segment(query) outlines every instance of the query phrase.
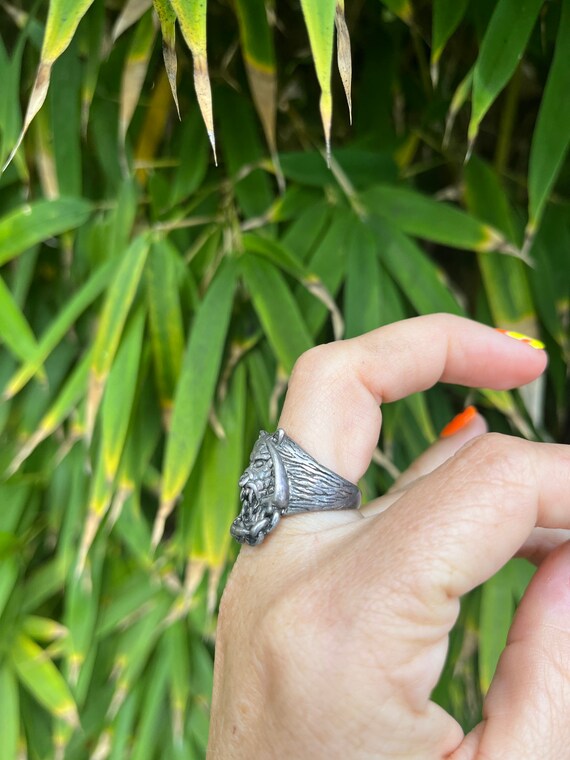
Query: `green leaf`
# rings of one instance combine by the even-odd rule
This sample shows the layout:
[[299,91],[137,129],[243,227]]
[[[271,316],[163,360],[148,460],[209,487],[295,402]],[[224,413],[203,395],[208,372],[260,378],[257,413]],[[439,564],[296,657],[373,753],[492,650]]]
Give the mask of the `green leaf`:
[[477,135],[481,121],[496,98],[512,76],[524,52],[544,0],[499,0],[496,6],[484,36],[474,71],[473,84],[473,107],[468,132],[469,142],[473,143]]
[[165,520],[182,490],[194,465],[206,427],[222,357],[232,307],[237,274],[235,262],[227,259],[217,274],[198,309],[191,331],[175,396],[170,431],[165,450],[161,491],[161,505],[153,530],[153,546],[157,545],[163,533]]
[[11,293],[2,278],[0,278],[0,339],[13,354],[24,361],[29,361],[31,356],[37,353],[38,347],[35,337],[25,317],[17,305]]
[[217,165],[215,137],[212,108],[212,99],[207,57],[206,15],[207,7],[206,0],[170,0],[178,19],[183,36],[192,54],[194,66],[194,84],[199,105],[213,151],[215,160]]
[[4,168],[10,163],[20,146],[30,124],[44,103],[49,87],[52,65],[69,45],[80,21],[91,5],[94,0],[50,0],[45,32],[41,54],[40,63],[28,105],[23,127],[17,142],[8,158]]
[[19,207],[0,218],[0,264],[3,264],[35,245],[42,242],[51,237],[81,226],[88,218],[92,209],[91,204],[84,200],[73,198],[59,198],[54,200],[41,200]]
[[2,755],[5,760],[18,760],[18,746],[20,721],[19,708],[19,694],[17,680],[12,669],[7,662],[0,665],[0,735],[2,739]]
[[418,314],[424,314],[442,311],[461,315],[463,311],[444,282],[440,271],[420,248],[409,238],[385,219],[370,217],[369,224],[376,238],[378,251],[382,261],[407,298],[412,303]]
[[246,399],[245,367],[241,364],[237,368],[227,396],[220,407],[218,418],[224,432],[224,438],[219,438],[209,429],[205,438],[201,468],[199,489],[196,498],[196,507],[202,510],[202,518],[200,522],[203,532],[203,544],[205,548],[205,559],[211,568],[221,568],[226,560],[231,540],[229,527],[238,510],[238,491],[236,484],[242,471],[244,458],[244,434]]
[[514,612],[514,599],[511,586],[509,565],[507,565],[492,578],[483,585],[481,600],[479,648],[479,679],[482,692],[486,694],[493,678],[499,658],[506,644],[507,638]]
[[96,415],[108,375],[117,350],[128,313],[136,294],[150,245],[149,236],[143,233],[133,241],[125,253],[114,280],[107,292],[93,347],[92,362],[87,414],[87,435],[91,436]]
[[530,151],[528,186],[529,198],[529,218],[527,234],[533,235],[540,221],[547,200],[562,166],[570,141],[570,73],[568,54],[570,47],[570,0],[563,0],[555,51],[541,103]]
[[469,0],[434,0],[433,7],[433,20],[431,54],[431,60],[432,72],[434,81],[437,81],[436,73],[438,64],[445,45],[456,29],[464,16],[469,2]]
[[346,338],[355,337],[378,327],[381,323],[381,282],[380,263],[376,249],[376,242],[372,233],[369,228],[357,222],[351,227],[347,242],[348,254],[348,262],[344,293],[344,312],[346,323]]
[[386,186],[376,186],[362,194],[362,200],[371,211],[386,218],[405,233],[453,247],[466,250],[485,251],[493,250],[504,241],[499,232],[458,208],[435,200],[409,189]]
[[71,328],[78,318],[109,284],[116,269],[116,265],[113,260],[99,268],[61,310],[54,320],[48,327],[39,340],[36,354],[20,367],[11,377],[4,390],[4,398],[10,398],[20,391],[31,378],[41,369],[42,365]]
[[336,0],[300,0],[308,33],[318,81],[321,89],[320,109],[326,143],[327,153],[330,157],[330,136],[332,117],[332,106],[331,83],[332,62]]
[[268,340],[284,370],[289,375],[298,357],[313,345],[312,340],[294,299],[282,275],[274,266],[254,255],[244,255],[240,261],[242,272],[256,311]]
[[382,2],[393,14],[397,16],[403,21],[408,24],[413,20],[413,10],[411,0],[382,0]]
[[32,695],[53,717],[61,719],[75,727],[79,725],[77,710],[73,697],[62,675],[47,655],[45,651],[26,635],[20,634],[16,639],[11,652],[12,663],[21,682]]
[[175,389],[180,372],[184,347],[184,335],[178,283],[177,250],[166,240],[153,242],[146,271],[147,296],[149,311],[150,333],[155,369],[160,400],[165,422],[168,429]]

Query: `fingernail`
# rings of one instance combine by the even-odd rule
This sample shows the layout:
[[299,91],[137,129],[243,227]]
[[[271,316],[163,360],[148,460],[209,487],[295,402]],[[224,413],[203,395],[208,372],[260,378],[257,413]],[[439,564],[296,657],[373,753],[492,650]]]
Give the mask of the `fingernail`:
[[469,424],[477,414],[476,406],[470,405],[463,411],[454,417],[443,429],[440,434],[440,438],[446,438],[451,436],[458,432]]
[[518,332],[512,331],[497,328],[496,327],[497,331],[514,339],[524,343],[536,349],[545,349],[545,346],[543,342],[539,340]]

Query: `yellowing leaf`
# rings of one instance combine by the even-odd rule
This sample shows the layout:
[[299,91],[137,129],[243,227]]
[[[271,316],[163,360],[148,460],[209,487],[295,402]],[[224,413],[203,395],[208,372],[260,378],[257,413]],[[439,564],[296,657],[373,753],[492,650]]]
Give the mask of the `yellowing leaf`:
[[54,717],[61,719],[75,727],[79,725],[77,710],[73,697],[63,677],[44,650],[25,634],[19,634],[12,649],[12,662],[20,680],[37,701]]
[[179,118],[180,114],[177,91],[177,59],[175,46],[176,36],[176,16],[170,0],[153,0],[154,7],[158,16],[160,22],[163,44],[163,55],[165,68],[173,97]]
[[135,111],[146,75],[150,58],[154,44],[156,33],[151,12],[149,12],[140,20],[131,43],[123,73],[121,85],[119,125],[119,137],[123,148],[125,142],[127,130]]
[[114,25],[111,36],[114,43],[129,27],[136,23],[152,6],[154,0],[127,0]]
[[334,30],[336,7],[336,0],[300,0],[307,28],[317,76],[321,90],[320,109],[326,143],[327,157],[330,157],[330,139],[332,116],[331,76]]
[[51,71],[53,64],[69,45],[71,41],[79,23],[91,5],[94,0],[51,0],[49,8],[39,66],[28,105],[22,129],[18,139],[4,166],[2,172],[9,165],[20,146],[29,126],[45,101],[50,81]]
[[276,140],[276,123],[277,91],[276,68],[273,34],[268,19],[264,0],[236,0],[236,10],[238,18],[243,56],[253,100],[261,121],[267,143],[275,166],[279,186],[284,189],[284,182],[277,153]]
[[207,52],[206,19],[207,0],[170,0],[175,11],[185,40],[192,53],[194,65],[194,82],[197,98],[213,151],[215,161],[217,166],[216,146],[213,119],[211,88],[208,69]]
[[352,124],[352,108],[351,93],[352,65],[350,39],[345,17],[344,0],[337,0],[335,18],[335,23],[337,34],[337,62],[347,101],[349,112],[350,123]]

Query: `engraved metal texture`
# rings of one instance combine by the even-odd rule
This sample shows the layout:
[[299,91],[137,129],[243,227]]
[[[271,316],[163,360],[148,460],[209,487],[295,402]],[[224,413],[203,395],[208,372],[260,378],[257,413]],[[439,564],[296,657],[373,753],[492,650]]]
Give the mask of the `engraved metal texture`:
[[357,486],[320,464],[284,433],[283,429],[278,429],[273,435],[262,430],[250,456],[250,463],[239,480],[241,512],[231,525],[231,534],[238,542],[253,545],[260,544],[269,532],[275,528],[282,516],[301,512],[358,508],[360,504],[360,492]]

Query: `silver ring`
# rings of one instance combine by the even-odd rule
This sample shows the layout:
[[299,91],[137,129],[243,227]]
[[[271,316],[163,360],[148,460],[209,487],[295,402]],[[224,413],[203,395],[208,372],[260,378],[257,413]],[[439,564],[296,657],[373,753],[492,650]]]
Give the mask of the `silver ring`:
[[269,532],[275,528],[282,516],[304,512],[352,509],[360,507],[360,492],[357,486],[320,464],[285,434],[284,430],[279,429],[273,435],[262,430],[250,456],[250,464],[239,479],[241,512],[233,522],[230,530],[231,534],[238,542],[253,545],[260,544]]

